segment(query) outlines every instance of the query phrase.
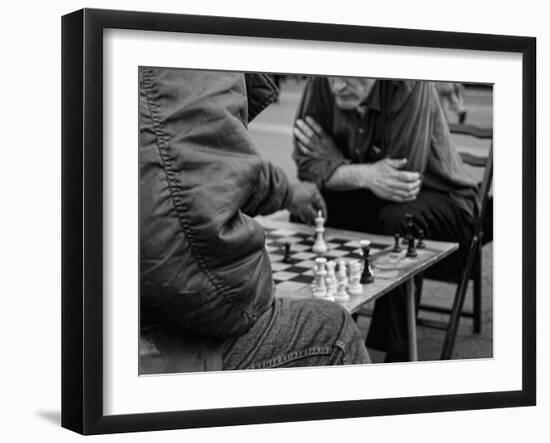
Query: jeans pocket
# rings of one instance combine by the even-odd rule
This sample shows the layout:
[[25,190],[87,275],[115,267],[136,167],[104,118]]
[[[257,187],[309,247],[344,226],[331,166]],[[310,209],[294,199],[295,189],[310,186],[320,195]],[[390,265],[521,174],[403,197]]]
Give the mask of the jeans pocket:
[[[334,350],[334,346],[314,346],[301,350],[280,354],[272,358],[256,363],[251,366],[251,369],[264,369],[291,366],[319,366],[327,364]],[[311,360],[306,364],[295,364],[304,359]]]

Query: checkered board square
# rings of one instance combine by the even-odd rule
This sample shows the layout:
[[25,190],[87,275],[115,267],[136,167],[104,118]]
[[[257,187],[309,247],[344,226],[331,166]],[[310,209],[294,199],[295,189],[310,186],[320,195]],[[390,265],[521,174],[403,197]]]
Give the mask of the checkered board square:
[[[273,278],[277,286],[289,289],[313,283],[313,269],[315,258],[322,256],[330,260],[350,260],[362,258],[362,252],[358,241],[347,238],[324,235],[329,250],[321,255],[312,252],[314,241],[314,233],[309,234],[282,229],[265,228],[266,236],[266,245],[272,266]],[[371,242],[371,256],[375,256],[391,245]],[[285,243],[290,243],[291,258],[289,263],[284,263]]]

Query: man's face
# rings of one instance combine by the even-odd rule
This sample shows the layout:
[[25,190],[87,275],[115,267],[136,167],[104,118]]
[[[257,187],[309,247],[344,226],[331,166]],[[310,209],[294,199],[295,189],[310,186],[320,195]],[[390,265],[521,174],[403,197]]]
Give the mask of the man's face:
[[344,110],[349,110],[358,108],[369,95],[376,81],[375,79],[351,77],[330,77],[328,79],[330,88],[335,97],[337,107]]

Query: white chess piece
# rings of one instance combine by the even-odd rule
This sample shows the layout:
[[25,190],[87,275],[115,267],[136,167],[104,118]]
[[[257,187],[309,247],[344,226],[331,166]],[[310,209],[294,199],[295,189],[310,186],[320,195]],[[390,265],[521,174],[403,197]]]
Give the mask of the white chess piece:
[[326,259],[324,258],[320,257],[315,260],[314,277],[314,282],[312,286],[312,290],[314,298],[320,298],[324,299],[327,295],[327,289],[325,279],[327,273],[326,268]]
[[337,302],[344,302],[349,300],[351,298],[346,290],[346,285],[342,282],[338,282],[337,291],[333,299]]
[[316,235],[314,244],[312,250],[316,253],[320,254],[321,253],[327,252],[327,246],[324,239],[324,234],[325,230],[324,226],[325,220],[320,210],[318,215],[315,219],[316,226],[315,231]]
[[335,297],[335,301],[340,302],[344,302],[349,300],[349,295],[347,291],[348,282],[346,261],[340,260],[338,263],[338,271],[336,275],[337,281],[337,291]]
[[326,264],[327,274],[326,278],[327,294],[326,298],[332,300],[333,300],[336,293],[337,286],[335,270],[336,263],[333,261],[328,261]]
[[360,283],[362,267],[361,262],[357,260],[350,262],[350,276],[349,280],[348,293],[355,296],[363,294],[363,285]]
[[343,283],[347,286],[348,283],[347,270],[346,262],[344,260],[340,260],[338,263],[337,279],[338,283],[342,282]]

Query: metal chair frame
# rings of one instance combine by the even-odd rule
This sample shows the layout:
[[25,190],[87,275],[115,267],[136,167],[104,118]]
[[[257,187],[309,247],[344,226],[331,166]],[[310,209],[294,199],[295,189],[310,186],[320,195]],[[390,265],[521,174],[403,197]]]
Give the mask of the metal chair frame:
[[[481,157],[466,153],[461,154],[463,161],[472,166],[485,168],[482,181],[479,188],[480,204],[479,214],[475,221],[475,229],[465,263],[462,275],[458,281],[452,307],[448,308],[425,304],[419,304],[419,311],[443,313],[450,315],[448,323],[428,319],[418,318],[419,325],[446,330],[446,334],[442,348],[441,359],[450,359],[452,354],[461,316],[473,318],[473,330],[477,333],[481,333],[482,319],[482,246],[493,238],[484,238],[484,226],[487,222],[486,217],[489,206],[492,202],[489,193],[492,184],[493,168],[492,143],[487,157]],[[462,125],[458,124],[449,126],[452,133],[464,134],[483,139],[492,139],[492,129],[485,129],[470,125]],[[469,281],[473,279],[473,311],[463,311],[464,303]],[[419,297],[422,290],[422,279],[418,279],[417,284],[417,293]]]

